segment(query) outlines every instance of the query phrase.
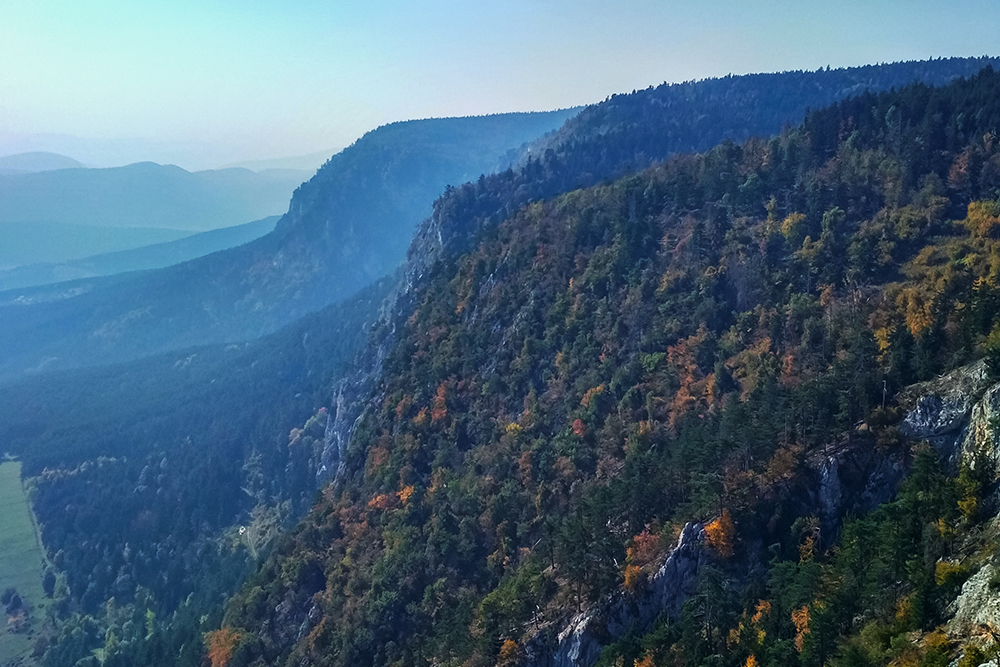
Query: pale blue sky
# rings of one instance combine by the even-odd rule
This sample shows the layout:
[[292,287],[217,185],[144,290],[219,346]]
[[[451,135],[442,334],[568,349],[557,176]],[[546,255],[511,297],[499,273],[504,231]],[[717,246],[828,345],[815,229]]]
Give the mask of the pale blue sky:
[[629,0],[615,3],[590,0],[516,0],[498,3],[453,0],[344,2],[297,0],[0,0],[0,153],[4,138],[50,133],[97,139],[143,139],[121,143],[123,157],[147,149],[151,160],[174,154],[182,167],[205,167],[236,160],[299,154],[346,145],[367,130],[390,121],[421,117],[548,109],[584,104],[653,84],[737,73],[844,66],[942,56],[1000,54],[1000,4],[995,0],[825,2]]

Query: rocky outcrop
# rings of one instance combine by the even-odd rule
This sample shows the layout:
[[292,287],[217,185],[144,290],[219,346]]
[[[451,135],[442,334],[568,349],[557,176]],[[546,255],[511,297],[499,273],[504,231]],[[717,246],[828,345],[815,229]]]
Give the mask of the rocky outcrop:
[[[899,402],[909,410],[900,427],[900,433],[912,440],[924,440],[936,447],[954,466],[959,461],[965,448],[966,432],[975,408],[991,386],[984,365],[981,361],[957,369],[934,380],[912,386],[900,394]],[[970,444],[981,443],[983,438],[977,435]]]
[[711,557],[704,547],[704,532],[701,524],[688,523],[682,530],[677,543],[661,566],[643,589],[634,593],[618,593],[605,604],[577,615],[558,633],[541,631],[526,647],[526,667],[591,667],[597,660],[604,646],[632,632],[642,633],[649,630],[661,614],[676,618],[685,602],[696,592],[700,567]]
[[966,636],[975,631],[979,626],[988,625],[994,628],[1000,627],[1000,598],[995,587],[990,583],[999,575],[994,565],[986,565],[966,581],[962,587],[961,593],[955,602],[955,615],[950,624],[950,629],[954,632]]
[[969,463],[973,467],[978,463],[977,459],[979,455],[983,455],[991,462],[994,471],[1000,471],[1000,451],[995,435],[997,421],[1000,417],[1000,384],[992,387],[984,393],[980,400],[973,405],[968,424],[962,434],[962,438],[957,451],[958,459]]
[[845,516],[865,514],[893,497],[907,470],[907,464],[901,452],[878,451],[869,440],[856,439],[839,447],[832,447],[808,459],[801,486],[805,488],[805,494],[799,496],[799,510],[805,509],[805,513],[814,512],[820,520],[822,544],[826,547],[834,542]]

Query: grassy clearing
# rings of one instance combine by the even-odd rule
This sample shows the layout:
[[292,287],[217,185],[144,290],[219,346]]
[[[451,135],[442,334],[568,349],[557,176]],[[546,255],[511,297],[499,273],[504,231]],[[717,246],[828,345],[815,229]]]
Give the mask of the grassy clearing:
[[40,546],[28,499],[21,482],[20,474],[21,464],[15,461],[0,462],[0,592],[10,587],[15,588],[26,608],[26,629],[15,633],[9,629],[18,623],[17,614],[10,614],[0,605],[0,666],[12,664],[35,664],[29,658],[33,644],[42,628],[45,617],[45,608],[49,601],[44,595],[42,580],[45,564],[44,552]]

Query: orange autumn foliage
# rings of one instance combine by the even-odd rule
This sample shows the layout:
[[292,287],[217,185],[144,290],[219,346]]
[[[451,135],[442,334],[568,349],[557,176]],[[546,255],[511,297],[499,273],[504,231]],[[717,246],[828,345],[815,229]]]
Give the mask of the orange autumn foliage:
[[396,506],[398,498],[396,494],[389,493],[387,494],[381,494],[374,497],[368,502],[368,507],[371,509],[387,510]]
[[733,547],[735,539],[735,525],[728,511],[724,509],[721,516],[708,524],[704,528],[708,545],[720,556],[724,558],[732,557],[734,551]]
[[439,386],[436,393],[431,412],[431,422],[437,422],[446,417],[448,413],[446,404],[447,390],[444,381]]
[[400,501],[405,505],[406,505],[412,496],[415,490],[414,485],[407,485],[397,492],[397,495]]
[[804,648],[804,636],[810,632],[809,625],[810,615],[808,606],[805,606],[793,611],[791,615],[791,619],[796,628],[795,646],[800,653]]
[[236,647],[240,642],[242,635],[237,631],[231,628],[222,628],[218,630],[206,633],[205,638],[205,644],[207,648],[207,656],[209,659],[212,667],[226,667]]
[[647,652],[641,660],[637,659],[634,662],[634,667],[655,667],[655,663],[651,652]]

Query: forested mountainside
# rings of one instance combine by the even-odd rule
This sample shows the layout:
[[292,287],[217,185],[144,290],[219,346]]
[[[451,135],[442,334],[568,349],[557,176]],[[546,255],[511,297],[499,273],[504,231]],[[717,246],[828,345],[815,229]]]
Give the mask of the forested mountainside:
[[[58,583],[50,589],[63,632],[47,655],[45,665],[72,665],[105,643],[107,626],[117,622],[117,638],[124,642],[118,657],[133,665],[140,654],[127,652],[132,635],[120,625],[135,616],[135,633],[159,630],[142,642],[142,661],[159,665],[176,632],[185,640],[204,614],[215,613],[280,528],[309,509],[315,495],[317,471],[330,385],[365,342],[392,279],[386,278],[346,301],[319,311],[265,338],[248,343],[199,347],[117,365],[39,376],[0,388],[0,437],[5,453],[19,456]],[[50,638],[44,638],[37,653],[42,654]],[[147,610],[158,620],[146,622]],[[289,441],[293,428],[301,435]],[[192,648],[197,663],[200,649]]]
[[665,84],[629,95],[614,95],[605,104],[589,106],[551,137],[539,142],[532,152],[542,155],[547,147],[561,154],[600,154],[598,171],[606,177],[648,166],[669,154],[704,151],[725,140],[742,141],[752,137],[776,135],[784,126],[800,124],[808,109],[817,109],[865,91],[879,91],[902,87],[917,80],[933,86],[943,84],[958,76],[971,76],[985,67],[1000,65],[1000,58],[980,57],[904,62],[848,68],[744,75],[675,84]]
[[246,340],[272,332],[306,314],[346,298],[394,269],[404,258],[406,244],[417,224],[431,212],[431,204],[448,183],[459,183],[501,166],[501,155],[559,126],[573,110],[403,122],[374,130],[334,157],[294,193],[287,212],[275,231],[253,242],[168,268],[135,275],[90,279],[0,293],[0,317],[6,324],[0,334],[0,380],[8,380],[30,372],[118,362],[194,345]]
[[[865,94],[808,115],[803,124],[774,138],[729,142],[608,183],[531,204],[471,237],[468,251],[426,265],[368,408],[346,451],[345,473],[228,606],[222,629],[206,634],[208,655],[215,665],[604,664],[806,665],[945,664],[959,650],[938,627],[963,580],[992,547],[982,528],[992,474],[982,459],[950,470],[903,420],[906,385],[986,355],[986,378],[997,378],[1000,250],[1000,75],[991,70],[937,89],[917,84],[892,93]],[[440,214],[460,192],[451,191],[436,206]],[[643,605],[667,599],[670,604],[642,613]],[[682,545],[657,569],[679,535]],[[887,503],[862,519],[841,520]]]
[[[509,114],[478,118],[411,121],[380,127],[334,157],[294,195],[288,211],[273,233],[242,248],[130,280],[95,280],[0,294],[0,318],[19,324],[0,333],[0,380],[32,371],[120,361],[191,345],[248,339],[273,331],[300,316],[346,297],[391,270],[403,259],[413,229],[431,212],[431,203],[446,185],[455,185],[499,169],[519,155],[517,147],[555,128],[575,112],[571,110],[544,114]],[[798,122],[805,107],[819,107],[867,87],[877,91],[919,79],[932,83],[971,73],[993,59],[976,58],[929,61],[823,71],[735,77],[658,88],[612,98],[592,108],[552,140],[535,144],[523,169],[504,171],[485,189],[500,198],[476,199],[477,213],[498,221],[532,199],[544,198],[646,166],[679,151],[706,150],[722,139],[778,133],[783,125]],[[466,237],[456,230],[445,230],[441,236],[455,242]],[[461,207],[454,218],[468,221],[477,217]],[[466,199],[449,198],[450,205],[460,207]]]
[[440,249],[439,238],[444,240],[446,254],[464,250],[483,224],[494,225],[528,202],[549,197],[642,169],[676,153],[708,150],[722,141],[777,134],[786,126],[800,122],[807,108],[819,108],[865,90],[880,91],[918,81],[930,84],[946,82],[957,76],[971,75],[988,65],[1000,66],[1000,58],[957,58],[841,69],[738,76],[680,84],[667,84],[626,95],[614,95],[603,103],[585,108],[558,132],[535,143],[521,158],[522,169],[506,171],[465,185],[438,203],[432,223],[421,228],[412,254],[432,263]]
[[[42,517],[48,546],[51,539],[60,543],[64,552],[60,560],[66,570],[58,588],[59,627],[62,629],[45,653],[44,664],[54,666],[74,664],[81,659],[115,665],[163,664],[200,664],[205,650],[202,632],[218,627],[220,608],[211,604],[211,598],[221,600],[228,586],[241,576],[246,563],[254,563],[266,550],[262,547],[273,527],[283,518],[305,509],[309,497],[304,485],[295,486],[317,471],[329,452],[332,437],[326,416],[315,410],[324,390],[328,391],[332,380],[343,366],[341,356],[349,347],[345,344],[330,355],[330,360],[320,359],[326,340],[339,341],[341,336],[354,336],[347,332],[345,320],[337,320],[335,309],[327,310],[325,316],[292,326],[287,336],[278,336],[274,345],[253,345],[245,351],[240,346],[167,355],[110,369],[93,369],[38,376],[38,378],[3,389],[0,411],[9,404],[9,412],[0,412],[0,424],[18,426],[8,429],[4,439],[17,439],[17,449],[24,457],[29,483],[38,486],[37,504],[46,515]],[[329,612],[329,619],[322,627],[341,626],[349,636],[344,646],[357,653],[360,661],[383,659],[371,650],[375,643],[395,632],[397,625],[403,633],[403,642],[393,636],[392,643],[382,645],[385,652],[396,651],[398,648],[413,657],[412,648],[417,642],[421,655],[430,656],[429,632],[434,635],[434,646],[449,645],[453,637],[456,653],[490,662],[497,637],[486,637],[468,625],[462,626],[463,614],[478,614],[479,600],[505,577],[501,571],[521,572],[531,587],[544,584],[543,594],[550,597],[536,598],[544,603],[547,616],[538,616],[539,623],[545,620],[544,628],[554,629],[553,622],[578,605],[586,608],[589,597],[599,597],[613,586],[608,578],[586,579],[591,584],[565,578],[564,557],[568,553],[566,544],[555,551],[555,534],[575,534],[566,521],[581,520],[588,531],[599,520],[579,503],[588,503],[597,478],[586,458],[593,454],[593,439],[602,426],[596,422],[586,427],[583,436],[577,435],[575,416],[568,433],[554,426],[569,403],[553,410],[534,432],[531,419],[518,423],[507,432],[506,416],[493,423],[478,412],[477,425],[501,423],[504,438],[518,436],[522,428],[526,439],[513,440],[499,449],[495,441],[496,432],[464,430],[465,417],[456,424],[452,443],[465,449],[473,440],[487,449],[475,449],[486,457],[467,468],[464,449],[440,454],[445,476],[454,474],[455,477],[444,480],[451,495],[439,495],[438,498],[446,498],[456,506],[436,514],[443,531],[436,537],[454,542],[444,568],[435,560],[433,573],[437,588],[429,592],[428,604],[437,605],[444,611],[434,611],[429,621],[423,616],[414,616],[418,606],[404,604],[403,600],[410,600],[429,574],[422,570],[411,583],[408,577],[396,578],[395,557],[419,565],[424,555],[414,553],[402,542],[393,542],[402,552],[383,553],[380,542],[361,544],[369,537],[382,535],[377,505],[388,503],[386,508],[394,511],[394,497],[401,503],[399,507],[423,508],[424,505],[411,505],[404,497],[410,484],[421,494],[408,499],[424,503],[425,491],[434,485],[426,480],[424,462],[413,473],[418,476],[402,487],[403,496],[380,490],[374,497],[369,494],[377,483],[361,477],[357,466],[364,459],[381,416],[370,414],[348,455],[346,473],[337,492],[327,492],[338,509],[348,496],[333,497],[340,492],[352,494],[361,500],[356,510],[362,522],[358,527],[348,523],[309,540],[309,548],[316,553],[293,552],[297,540],[302,540],[301,532],[284,546],[283,557],[262,570],[252,587],[246,588],[240,601],[230,608],[230,621],[223,632],[208,635],[208,646],[216,657],[210,659],[224,661],[228,647],[236,650],[235,663],[260,658],[265,664],[277,661],[290,650],[301,629],[303,643],[321,614]],[[496,240],[498,228],[487,224],[485,232],[477,231],[483,223],[497,222],[516,213],[515,220],[527,220],[539,211],[557,211],[575,198],[602,198],[625,186],[626,180],[521,209],[522,203],[558,188],[560,183],[574,183],[580,174],[600,174],[598,151],[565,152],[574,159],[561,162],[555,150],[538,160],[531,160],[522,168],[449,190],[439,201],[432,216],[412,246],[401,297],[387,303],[399,310],[412,306],[408,312],[403,312],[396,332],[415,342],[421,329],[416,334],[404,325],[416,307],[458,310],[458,305],[444,305],[453,289],[448,287],[438,302],[420,305],[422,299],[433,292],[429,286],[448,283],[448,273],[454,270],[454,255],[461,248],[475,249],[483,241]],[[522,535],[516,539],[533,550],[536,546],[526,542],[540,530],[560,531],[544,540],[552,560],[535,579],[533,568],[541,551],[533,551],[532,567],[520,571],[520,552],[506,551],[498,567],[497,556],[484,565],[479,557],[486,548],[491,554],[497,547],[491,540],[496,538],[489,514],[481,519],[483,503],[488,501],[493,508],[497,493],[489,484],[503,484],[507,495],[510,484],[496,475],[502,462],[491,458],[494,452],[510,446],[518,449],[518,460],[535,440],[539,440],[538,458],[545,456],[542,449],[559,446],[559,454],[526,462],[531,466],[542,466],[533,478],[541,484],[522,491],[510,503],[531,494],[538,494],[538,510],[552,519],[541,528],[530,520],[517,524],[509,520],[503,531],[515,530],[521,525]],[[762,208],[768,202],[767,189],[775,184],[750,182],[751,186],[760,186],[760,191],[736,186],[746,184],[727,169],[732,164],[742,164],[737,156],[750,149],[728,143],[704,156],[678,158],[669,165],[650,171],[637,178],[665,180],[668,173],[688,174],[677,177],[679,183],[691,177],[688,199],[676,205],[688,209],[680,218],[687,225],[700,218],[715,236],[701,236],[698,252],[707,254],[712,246],[716,254],[722,253],[721,246],[713,245],[726,239],[722,223],[714,223],[716,211],[729,211],[716,204],[727,194],[744,198],[741,204],[747,211],[758,196]],[[525,366],[527,377],[510,379],[512,390],[504,385],[445,385],[438,400],[441,383],[435,375],[429,384],[406,391],[413,397],[433,396],[433,403],[401,408],[401,423],[423,425],[429,434],[447,424],[451,430],[450,413],[455,418],[464,410],[463,403],[471,386],[482,395],[477,410],[496,402],[503,404],[518,403],[515,393],[528,386],[526,383],[542,386],[537,378],[556,362],[535,355],[534,339],[527,348],[519,330],[513,331],[509,342],[485,351],[470,351],[469,364],[489,353],[500,361],[509,353],[508,346],[516,346],[524,364],[538,362],[537,366]],[[346,545],[336,531],[364,529],[350,534],[362,540],[355,550],[360,568],[384,554],[386,559],[378,562],[375,570],[350,579],[353,588],[342,627],[331,609],[318,602],[315,609],[300,602],[327,584],[327,558],[333,558]],[[776,146],[786,168],[781,177],[798,183],[799,174],[805,179],[807,174],[814,174],[810,182],[820,189],[814,173],[823,173],[810,160],[820,160],[810,150],[804,129],[772,141],[760,140],[746,145],[764,147],[766,153]],[[642,456],[631,461],[629,466],[648,461],[651,480],[658,480],[657,467],[665,460],[656,458],[666,452],[666,427],[655,421],[661,418],[663,394],[652,393],[649,406],[653,411],[640,421],[648,421],[649,432],[636,432]],[[581,252],[589,247],[607,258],[619,252],[611,247],[617,227],[627,224],[613,215],[595,219],[577,241],[574,235],[571,242],[581,244]],[[596,298],[590,308],[603,298],[608,307],[620,308],[614,300],[621,296],[624,282],[635,282],[646,266],[638,271],[630,263],[636,258],[625,257],[608,268],[607,288],[614,280],[614,290]],[[683,298],[677,295],[686,291],[685,283],[678,283],[677,292],[654,290],[654,295],[647,294],[646,287],[630,297],[628,308],[660,309],[667,313],[673,306],[657,301],[653,307],[645,299],[664,299],[666,295],[682,302],[693,302],[699,299],[695,292]],[[439,354],[437,346],[449,344],[450,329],[427,330],[428,340],[419,344],[432,351],[433,364],[451,374],[449,363],[463,363],[447,357],[454,349],[442,346]],[[623,337],[622,365],[630,375],[624,380],[628,385],[615,385],[615,393],[647,381],[642,361],[628,361],[636,345],[635,335]],[[675,220],[646,223],[647,228],[658,235],[654,241],[642,240],[636,257],[647,257],[651,266],[685,250],[682,247],[669,253],[656,250],[661,244],[657,224],[681,224]],[[365,357],[390,362],[389,373],[382,381],[389,384],[405,382],[405,347],[398,347],[394,356],[384,359],[383,353],[388,353],[388,348],[367,352]],[[816,345],[816,336],[834,336],[817,332],[815,318],[825,323],[826,296],[820,306],[806,298],[804,311],[798,315],[800,323],[810,319],[809,345]],[[322,194],[317,190],[299,201],[312,202],[316,214],[303,215],[301,224],[305,228],[306,220],[320,221],[311,229],[320,235],[325,228],[333,229],[335,221],[320,214],[324,211]],[[528,315],[518,315],[520,306],[504,303],[496,306],[501,316],[487,325],[498,332],[506,331],[507,326],[520,323]],[[660,382],[672,382],[664,350],[642,348],[642,354],[653,354],[653,369]],[[460,315],[463,322],[482,309],[468,306],[483,298],[492,287],[470,286]],[[324,651],[330,659],[353,660],[344,652],[325,651],[343,638],[320,634],[326,630],[316,630],[316,650]],[[660,545],[651,553],[661,553],[670,538],[672,524],[650,522],[650,533],[656,535],[649,543]],[[730,380],[722,373],[720,383],[732,380],[720,390],[720,400],[740,405],[732,396],[734,387],[743,387],[745,380],[733,370]],[[530,285],[534,274],[520,270],[509,275],[511,281],[498,289],[515,289],[514,285]],[[438,456],[437,439],[424,447],[428,440],[416,429],[409,434],[423,439],[412,441],[421,444],[420,456]],[[602,401],[613,400],[614,411],[620,398],[606,387],[596,392],[593,405],[608,407]],[[406,529],[407,540],[411,537],[424,547],[424,526],[419,516],[413,520],[413,531]],[[369,321],[374,307],[373,291],[352,312],[367,313],[357,321]],[[294,395],[276,394],[270,399],[271,384],[280,383],[284,392],[303,382],[299,403]],[[125,527],[124,520],[110,525],[102,507],[113,507],[132,521]],[[566,372],[595,372],[586,365],[595,362],[585,355],[576,359]],[[754,276],[752,268],[758,266],[748,248],[746,254],[747,269],[732,268],[732,275]],[[727,175],[716,184],[707,176],[703,178],[698,165],[719,165],[716,176]],[[566,469],[558,475],[562,490],[553,502],[555,465],[565,466],[567,462],[579,467]],[[729,284],[726,272],[705,270],[718,281],[719,300]],[[652,338],[642,345],[670,344],[679,329],[666,328],[665,338]],[[82,392],[81,387],[92,384],[108,388],[99,392],[104,397],[84,402],[81,399],[98,392]],[[595,542],[599,546],[610,544],[613,559],[621,545],[617,531],[608,539]],[[650,190],[651,202],[670,200],[674,192],[668,189]],[[266,628],[256,625],[268,612],[264,605],[272,605],[277,621]],[[586,327],[595,327],[597,314],[588,315],[579,321],[583,339],[587,338]],[[641,385],[623,405],[644,402],[648,393]],[[710,471],[700,478],[710,494],[719,484]],[[635,407],[624,413],[624,428],[648,428],[635,426]],[[597,562],[603,578],[607,574],[607,560],[586,558],[586,568]],[[119,347],[128,343],[129,321],[121,322]],[[278,238],[280,232],[297,239],[297,225],[277,230],[270,238]],[[530,601],[537,591],[515,589],[513,595]],[[292,577],[303,586],[295,592],[281,588]],[[330,604],[340,604],[342,589],[331,588]],[[204,425],[203,430],[185,425],[185,411],[194,410],[191,425]],[[950,196],[947,178],[933,196]],[[288,569],[268,582],[278,563],[288,564]],[[666,505],[657,510],[661,516],[673,516],[674,505]],[[338,402],[327,406],[327,415],[340,413],[343,406]],[[747,342],[740,339],[719,350],[717,356]],[[544,256],[533,262],[539,271],[549,270]],[[51,293],[44,290],[19,294],[33,299]],[[369,178],[360,167],[352,171],[359,182]],[[377,578],[376,588],[367,590],[365,580],[370,575]],[[705,450],[703,466],[710,470],[712,450]],[[199,294],[200,283],[187,284],[188,294]],[[440,638],[446,627],[458,628],[446,641]],[[239,359],[230,371],[225,355],[235,355]],[[612,475],[622,476],[613,466],[600,480],[610,480]],[[297,371],[282,376],[285,358],[292,359],[286,363]],[[392,340],[384,331],[393,329],[393,319],[377,340]],[[821,199],[820,227],[829,201]],[[417,634],[409,631],[411,623],[425,623]],[[344,567],[353,568],[354,552],[344,561]],[[692,317],[684,310],[678,311],[678,322]],[[177,591],[195,591],[195,595],[182,599]],[[145,546],[139,548],[131,537],[132,530]],[[757,298],[757,281],[746,299]],[[739,230],[750,222],[724,224]],[[774,211],[775,218],[786,219],[783,208]],[[395,458],[400,454],[387,443],[386,450]],[[424,550],[427,558],[437,558],[432,548]],[[446,262],[434,265],[434,257],[446,256]],[[619,453],[616,465],[624,465],[625,453]],[[607,420],[608,412],[598,412],[595,419]],[[552,264],[551,271],[565,271],[565,266]],[[627,136],[641,136],[640,128],[630,121],[636,133]],[[712,495],[705,495],[704,507],[710,507]],[[450,621],[441,620],[441,614],[454,613]],[[476,473],[495,476],[476,481]],[[578,285],[575,253],[572,271]],[[743,429],[743,423],[730,421],[734,429]],[[469,324],[487,324],[480,316]],[[222,274],[209,274],[222,285]],[[521,636],[512,640],[527,648]],[[612,210],[610,205],[598,205],[595,209]],[[245,532],[240,533],[234,524],[238,520]],[[641,335],[661,336],[646,329]],[[726,304],[720,300],[719,312],[725,312]],[[560,399],[580,403],[581,397]],[[370,623],[355,614],[367,613]],[[172,537],[175,526],[185,530]],[[383,470],[376,458],[373,470]],[[471,554],[466,566],[458,562]],[[654,208],[639,207],[644,215]],[[588,159],[595,160],[592,168],[585,166]],[[470,499],[471,493],[483,492],[478,498]],[[335,193],[339,181],[329,183]],[[787,243],[802,242],[796,235]],[[421,289],[407,291],[415,282]],[[220,531],[231,525],[232,529],[220,536]],[[380,498],[372,507],[367,506],[373,498]],[[545,441],[549,433],[555,433],[551,442]],[[322,523],[318,514],[309,520]],[[534,390],[535,398],[547,390]],[[549,285],[546,299],[554,296]],[[370,512],[372,524],[364,524]],[[716,322],[713,327],[724,327],[724,322]],[[577,460],[574,453],[579,448],[581,458]],[[484,534],[494,536],[478,542]],[[386,521],[398,514],[385,514]],[[649,569],[653,560],[642,562]],[[423,418],[418,408],[426,406]],[[686,498],[683,503],[699,506]],[[549,307],[539,300],[538,308]],[[622,270],[611,279],[610,272]],[[63,286],[60,290],[74,289],[74,286]],[[645,473],[628,473],[634,478]],[[146,610],[153,612],[153,617],[146,617]],[[337,201],[337,196],[330,195],[329,201]],[[298,427],[289,433],[289,424]],[[525,409],[523,399],[518,414]],[[520,513],[521,505],[511,505]],[[391,531],[383,535],[395,539]],[[512,621],[517,626],[517,610]],[[300,653],[305,643],[294,649]],[[309,321],[320,328],[312,330]],[[542,381],[548,383],[550,378],[546,374]],[[600,318],[610,317],[603,310]],[[592,536],[585,531],[582,535],[588,539]],[[512,221],[502,228],[511,229]],[[561,359],[570,359],[568,351]],[[647,491],[637,491],[638,498]],[[268,498],[258,507],[258,500]],[[960,144],[964,138],[952,139]],[[827,197],[827,194],[816,194],[816,197]],[[803,226],[794,227],[797,234]],[[635,372],[643,376],[635,380]],[[609,372],[607,365],[600,372]],[[455,483],[459,478],[464,486]]]

